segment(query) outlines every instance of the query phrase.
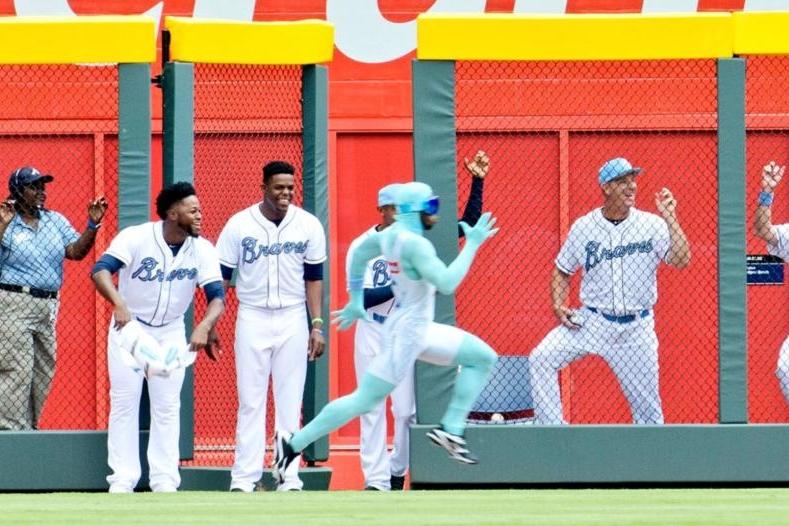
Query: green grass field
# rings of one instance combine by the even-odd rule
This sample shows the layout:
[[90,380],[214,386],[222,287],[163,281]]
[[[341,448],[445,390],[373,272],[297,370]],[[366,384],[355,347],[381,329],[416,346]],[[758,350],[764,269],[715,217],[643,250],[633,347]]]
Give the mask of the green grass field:
[[247,494],[216,492],[183,492],[176,494],[156,494],[112,495],[100,493],[0,494],[0,525],[44,525],[77,524],[82,526],[143,524],[148,526],[168,524],[202,525],[206,524],[237,525],[249,524],[275,526],[298,525],[310,526],[329,525],[399,526],[532,525],[749,525],[759,526],[789,525],[789,489],[674,489],[670,490],[498,490],[476,491],[414,491],[399,493],[347,492],[259,493]]

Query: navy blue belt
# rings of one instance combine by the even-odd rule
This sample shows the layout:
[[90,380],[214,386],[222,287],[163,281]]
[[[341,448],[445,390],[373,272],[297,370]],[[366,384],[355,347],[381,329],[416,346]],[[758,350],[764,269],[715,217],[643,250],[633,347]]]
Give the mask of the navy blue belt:
[[627,315],[617,316],[605,313],[593,307],[587,307],[588,310],[594,313],[597,313],[607,320],[615,323],[624,324],[630,323],[634,321],[639,318],[645,318],[650,314],[650,310],[643,310],[636,314],[631,314]]
[[376,322],[382,324],[386,321],[387,317],[388,316],[381,315],[377,313],[373,313],[372,319]]

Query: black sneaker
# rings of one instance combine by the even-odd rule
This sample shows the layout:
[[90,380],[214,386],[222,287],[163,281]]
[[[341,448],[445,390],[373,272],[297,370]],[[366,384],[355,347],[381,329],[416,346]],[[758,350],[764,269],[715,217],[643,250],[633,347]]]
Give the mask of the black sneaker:
[[452,434],[446,431],[441,427],[437,427],[426,433],[428,438],[448,452],[451,458],[459,462],[472,465],[478,463],[478,459],[467,449],[465,439],[461,436]]
[[274,475],[278,484],[284,484],[286,471],[292,463],[300,454],[294,451],[290,445],[291,434],[285,431],[278,431],[275,436],[275,464]]
[[390,478],[390,484],[391,490],[398,491],[404,489],[405,476],[400,476],[392,475]]
[[379,488],[372,486],[367,486],[363,489],[366,491],[381,491],[380,488]]

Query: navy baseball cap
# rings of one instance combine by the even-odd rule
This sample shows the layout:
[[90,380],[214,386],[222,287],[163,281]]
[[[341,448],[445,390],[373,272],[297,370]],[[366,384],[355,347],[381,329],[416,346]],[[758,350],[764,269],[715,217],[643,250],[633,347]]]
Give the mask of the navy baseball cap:
[[42,173],[34,167],[26,166],[17,169],[11,173],[8,185],[10,191],[19,190],[23,187],[39,181],[46,183],[52,182],[54,179],[52,175],[46,175]]
[[633,167],[629,161],[622,157],[618,157],[607,161],[599,170],[599,184],[602,185],[618,178],[630,175],[636,175],[642,172],[642,168],[638,167]]

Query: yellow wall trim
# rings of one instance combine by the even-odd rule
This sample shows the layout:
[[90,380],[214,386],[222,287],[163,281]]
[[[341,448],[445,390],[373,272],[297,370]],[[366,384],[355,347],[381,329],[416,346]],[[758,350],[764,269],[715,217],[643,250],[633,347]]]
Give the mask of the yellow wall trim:
[[594,15],[538,15],[504,14],[468,15],[427,13],[419,16],[417,23],[417,58],[431,60],[617,60],[723,58],[733,56],[733,17],[727,13]]
[[23,17],[0,17],[0,64],[61,64],[84,63],[150,63],[156,60],[156,24],[153,19],[142,16],[114,16],[40,17],[27,16]]
[[789,55],[789,12],[738,12],[733,14],[735,31],[734,52],[739,55]]
[[199,19],[179,17],[165,17],[165,27],[171,32],[170,59],[176,61],[200,63],[253,64],[313,64],[329,62],[333,59],[334,33],[333,25],[323,20],[306,20],[291,22],[249,22]]

